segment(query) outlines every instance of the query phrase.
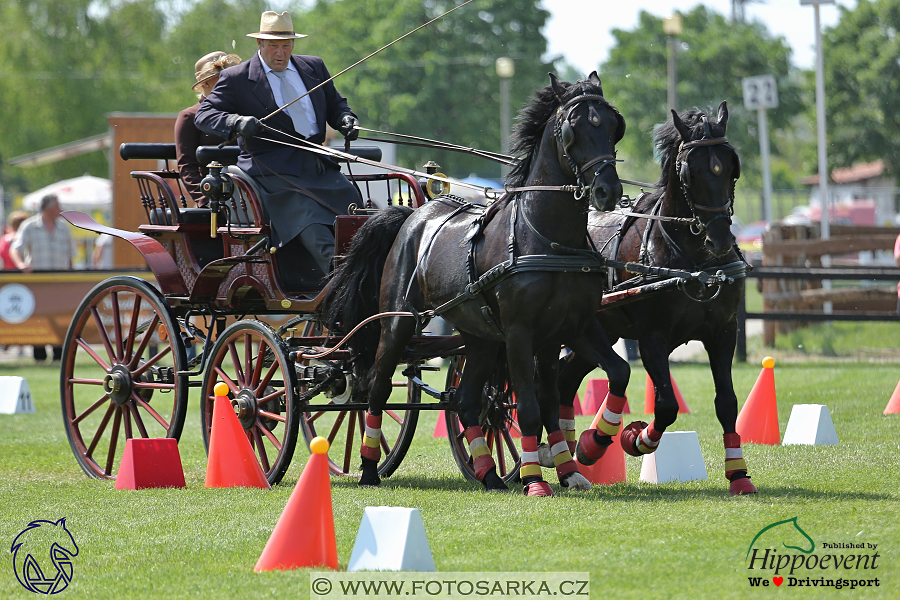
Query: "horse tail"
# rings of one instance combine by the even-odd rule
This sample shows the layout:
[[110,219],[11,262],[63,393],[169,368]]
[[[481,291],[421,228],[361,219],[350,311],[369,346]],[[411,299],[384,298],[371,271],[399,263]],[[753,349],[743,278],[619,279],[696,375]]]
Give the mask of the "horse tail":
[[[353,237],[349,250],[340,266],[336,269],[327,287],[320,311],[330,328],[338,328],[346,334],[367,318],[378,313],[381,282],[386,259],[403,224],[414,210],[408,206],[389,206],[368,219]],[[353,368],[359,382],[366,381],[369,368],[373,365],[381,331],[380,320],[375,320],[356,332],[347,342],[355,357]]]

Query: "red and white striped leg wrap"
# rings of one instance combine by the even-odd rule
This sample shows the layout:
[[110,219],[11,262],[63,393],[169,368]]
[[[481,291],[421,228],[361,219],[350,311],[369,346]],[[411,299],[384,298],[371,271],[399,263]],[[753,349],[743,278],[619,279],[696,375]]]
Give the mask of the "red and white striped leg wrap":
[[756,486],[751,482],[743,456],[740,437],[737,433],[727,433],[723,435],[726,456],[725,459],[725,476],[730,480],[729,491],[730,495],[751,494],[758,493]]
[[548,435],[548,441],[558,476],[561,480],[566,475],[579,470],[573,458],[563,431],[559,430]]
[[537,440],[537,436],[523,436],[521,443],[522,448],[520,474],[523,482],[523,493],[525,496],[546,497],[551,497],[555,495],[550,487],[542,478],[541,465],[540,467],[537,448],[538,444]]
[[624,396],[620,397],[609,392],[606,397],[601,407],[601,417],[598,419],[596,427],[600,435],[607,435],[611,436],[617,434],[621,423],[623,410],[627,400]]
[[740,436],[735,432],[730,434],[724,434],[725,460],[725,476],[730,480],[735,473],[742,470],[746,473],[747,467],[742,452]]
[[376,461],[380,461],[381,455],[381,450],[380,443],[382,435],[381,429],[382,419],[381,415],[377,416],[367,412],[365,422],[365,429],[361,449],[361,453],[362,457]]
[[542,478],[542,473],[537,450],[538,443],[537,436],[523,436],[521,440],[521,446],[522,448],[520,474],[521,478],[533,477]]
[[575,428],[575,412],[574,407],[559,406],[559,426],[564,435],[570,454],[574,454],[577,443],[577,438]]
[[475,471],[475,478],[481,482],[486,474],[495,464],[485,440],[481,426],[474,426],[466,429],[464,433],[466,439],[469,445],[469,453],[473,460],[473,464]]
[[642,430],[636,442],[637,450],[643,454],[649,454],[655,452],[658,446],[663,433],[656,430],[654,421],[647,427]]

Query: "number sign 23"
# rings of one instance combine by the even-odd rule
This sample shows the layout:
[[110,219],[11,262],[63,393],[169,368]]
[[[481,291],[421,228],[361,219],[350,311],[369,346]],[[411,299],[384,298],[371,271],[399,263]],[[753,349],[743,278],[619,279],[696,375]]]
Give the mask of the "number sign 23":
[[778,107],[778,98],[776,81],[774,75],[764,75],[753,77],[743,78],[742,82],[744,106],[747,110],[768,109],[773,109]]

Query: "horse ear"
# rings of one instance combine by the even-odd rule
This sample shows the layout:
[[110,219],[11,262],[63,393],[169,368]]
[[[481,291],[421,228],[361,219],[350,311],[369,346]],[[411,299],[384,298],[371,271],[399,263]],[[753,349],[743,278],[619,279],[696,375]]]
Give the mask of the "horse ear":
[[689,141],[691,136],[691,132],[689,129],[680,118],[677,113],[674,109],[670,109],[673,117],[673,124],[676,129],[680,135],[683,141]]
[[590,83],[595,87],[599,88],[599,95],[603,96],[603,93],[601,81],[596,71],[592,71],[588,78]]
[[562,99],[566,93],[566,89],[562,86],[557,78],[554,73],[550,72],[549,75],[551,82],[551,87],[558,100],[562,101]]
[[728,118],[729,117],[727,107],[726,101],[723,100],[721,104],[719,105],[717,119],[718,125],[722,127],[723,133],[726,129]]

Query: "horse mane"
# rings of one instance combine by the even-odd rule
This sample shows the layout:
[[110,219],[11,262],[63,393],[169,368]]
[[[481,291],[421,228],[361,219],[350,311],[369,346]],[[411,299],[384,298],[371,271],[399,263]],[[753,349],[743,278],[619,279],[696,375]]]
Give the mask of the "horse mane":
[[[654,128],[654,147],[661,161],[661,170],[660,179],[656,182],[658,190],[649,196],[635,208],[650,206],[664,193],[669,183],[672,163],[676,160],[682,140],[681,136],[675,127],[672,118]],[[708,113],[696,108],[679,112],[679,117],[691,132],[690,141],[701,139],[706,131],[703,125],[703,116],[709,121],[711,132],[714,137],[724,137],[725,131],[718,123],[716,110],[710,109]]]
[[[518,162],[512,167],[507,178],[507,184],[513,187],[523,186],[530,171],[546,126],[561,105],[578,95],[585,94],[602,95],[602,88],[593,84],[589,81],[580,81],[573,83],[560,81],[560,85],[566,88],[566,92],[561,103],[550,85],[536,91],[531,99],[518,113],[511,137],[511,153],[518,158]],[[609,102],[603,99],[602,104],[616,110]]]

